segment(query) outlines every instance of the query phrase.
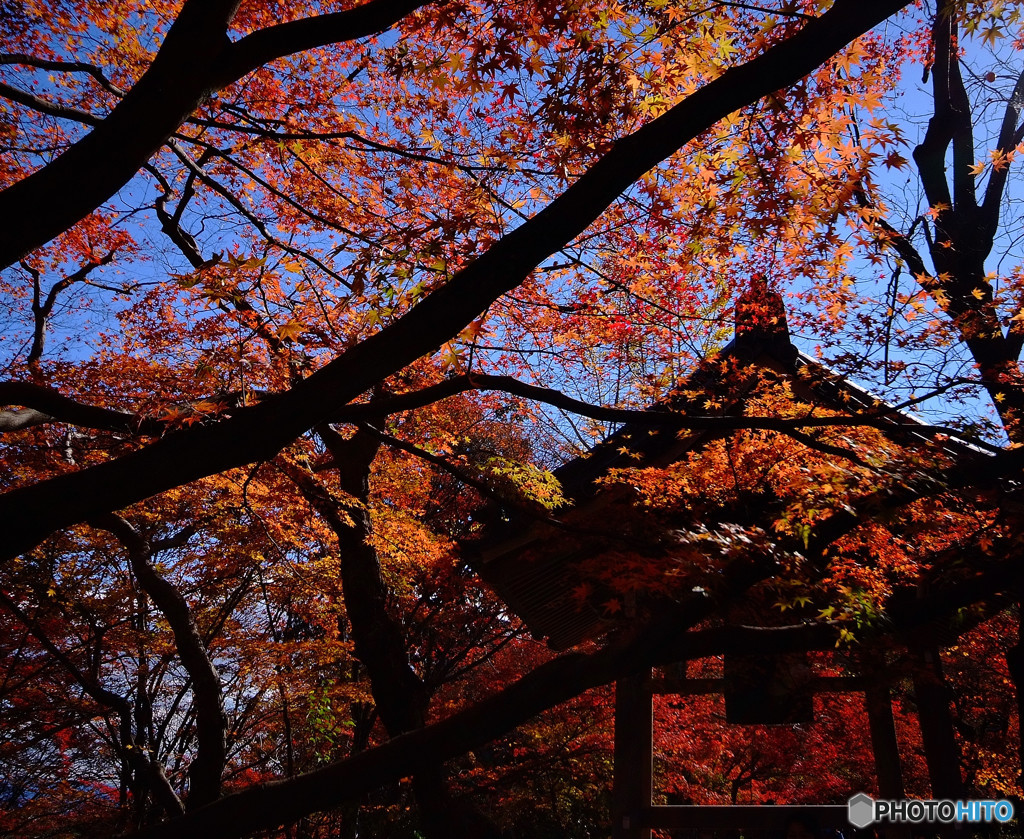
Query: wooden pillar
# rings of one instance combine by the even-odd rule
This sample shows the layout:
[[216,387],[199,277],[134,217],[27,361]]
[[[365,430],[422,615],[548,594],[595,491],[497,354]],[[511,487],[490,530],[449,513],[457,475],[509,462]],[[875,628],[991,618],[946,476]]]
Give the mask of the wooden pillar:
[[[896,733],[889,687],[885,682],[872,677],[865,690],[865,700],[874,759],[878,781],[879,797],[885,799],[905,799],[905,795],[899,749]],[[886,839],[911,839],[911,828],[906,825],[886,826]]]
[[639,674],[621,679],[616,683],[615,701],[614,756],[612,807],[612,839],[651,839],[651,829],[644,826],[652,800],[653,721],[652,700],[649,684],[651,673],[649,669]]
[[[1019,619],[1019,639],[1017,644],[1007,650],[1005,655],[1009,674],[1015,689],[1019,721],[1024,719],[1024,620]],[[1019,757],[1018,762],[1018,783],[1024,783],[1024,725],[1019,725],[1018,740]],[[1024,605],[1021,605],[1021,614],[1024,615]]]
[[[935,646],[912,650],[912,678],[925,756],[934,799],[960,800],[967,797],[961,773],[961,753],[956,737],[950,706],[951,693],[943,674],[939,649]],[[937,830],[938,834],[946,839],[953,839],[961,833],[953,824],[942,824]]]
[[877,773],[880,797],[888,799],[903,799],[905,795],[898,744],[892,710],[891,697],[888,685],[881,683],[871,683],[864,692],[874,759]]
[[[1015,690],[1018,714],[1018,720],[1024,720],[1024,583],[1018,582],[1016,587],[1018,636],[1016,645],[1007,649],[1005,656],[1009,674]],[[1024,724],[1018,724],[1018,784],[1024,783]],[[1024,803],[1020,798],[1014,797],[1015,810],[1019,813],[1024,811]]]
[[958,800],[966,797],[966,790],[961,773],[961,754],[956,738],[950,707],[950,693],[942,672],[938,648],[932,648],[912,651],[914,659],[912,670],[913,683],[924,750],[930,778],[933,798]]

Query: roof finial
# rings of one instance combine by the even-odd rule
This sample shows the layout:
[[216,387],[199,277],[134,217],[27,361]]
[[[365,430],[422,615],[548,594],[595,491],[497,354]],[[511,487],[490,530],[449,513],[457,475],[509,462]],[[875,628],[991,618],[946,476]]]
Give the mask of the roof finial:
[[757,273],[750,278],[748,287],[737,300],[735,311],[735,336],[737,348],[756,351],[785,350],[788,356],[788,350],[791,346],[785,307],[781,294],[770,287],[764,274]]

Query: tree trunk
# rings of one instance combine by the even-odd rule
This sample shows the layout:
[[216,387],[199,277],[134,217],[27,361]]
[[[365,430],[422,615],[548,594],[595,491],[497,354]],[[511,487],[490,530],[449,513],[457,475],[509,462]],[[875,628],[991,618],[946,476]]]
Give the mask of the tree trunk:
[[[336,516],[331,522],[339,543],[342,585],[348,619],[357,657],[367,670],[375,703],[382,722],[391,737],[422,728],[426,724],[430,697],[425,685],[409,664],[402,625],[389,608],[389,593],[383,580],[376,550],[369,542],[371,523],[368,507],[370,467],[380,445],[376,436],[364,431],[347,440],[327,427],[318,431],[333,455],[338,471],[340,489],[361,503],[360,507],[347,510],[351,525]],[[452,798],[442,766],[419,771],[413,778],[413,789],[426,835],[432,839],[482,839],[497,836],[497,830],[476,809]]]

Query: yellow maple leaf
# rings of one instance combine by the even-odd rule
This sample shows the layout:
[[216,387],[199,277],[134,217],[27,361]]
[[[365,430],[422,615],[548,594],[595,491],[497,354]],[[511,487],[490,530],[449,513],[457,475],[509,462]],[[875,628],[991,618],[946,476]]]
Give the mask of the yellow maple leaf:
[[304,325],[299,321],[295,320],[291,320],[278,329],[278,335],[281,340],[295,340],[304,332]]

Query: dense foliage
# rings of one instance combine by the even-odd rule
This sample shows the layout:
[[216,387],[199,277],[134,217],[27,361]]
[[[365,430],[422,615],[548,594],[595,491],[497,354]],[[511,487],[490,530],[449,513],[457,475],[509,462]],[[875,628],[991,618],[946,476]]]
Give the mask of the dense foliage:
[[[1024,140],[1021,10],[1014,2],[582,0],[301,2],[269,0],[0,0],[0,487],[0,830],[22,836],[599,836],[610,832],[612,683],[621,676],[690,659],[691,674],[716,674],[747,624],[772,628],[780,650],[807,650],[824,675],[868,674],[891,701],[908,794],[1019,796],[1021,453],[1024,442],[1024,273],[1015,160]],[[822,694],[810,729],[726,726],[719,697],[701,694],[655,700],[657,799],[662,802],[837,801],[878,784],[861,694]],[[496,534],[549,532],[548,549],[577,557],[573,605],[599,614],[608,633],[556,657],[473,571]],[[805,360],[802,378],[721,355],[738,308],[767,325],[785,317]],[[562,485],[554,473],[624,424],[638,430],[586,487]],[[673,457],[648,458],[646,438],[679,439]]]

